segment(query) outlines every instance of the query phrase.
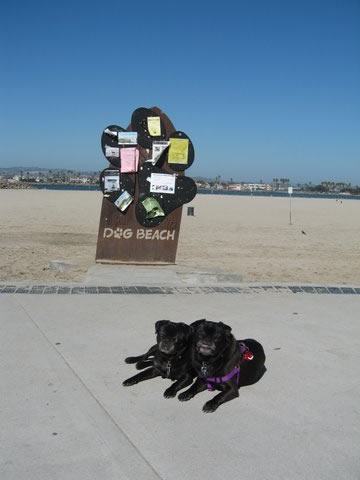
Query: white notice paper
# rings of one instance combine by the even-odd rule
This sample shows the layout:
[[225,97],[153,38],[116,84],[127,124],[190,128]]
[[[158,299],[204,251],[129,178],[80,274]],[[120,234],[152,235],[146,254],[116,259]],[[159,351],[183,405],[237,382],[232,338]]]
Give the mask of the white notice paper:
[[108,157],[114,157],[119,158],[120,154],[120,149],[117,147],[111,147],[106,145],[105,148],[105,156]]
[[108,170],[104,172],[104,192],[107,193],[120,190],[120,179],[119,172],[115,170]]
[[152,159],[148,161],[151,161],[154,166],[160,158],[165,149],[170,145],[170,141],[154,141],[152,145]]
[[106,128],[104,131],[104,133],[112,137],[116,137],[117,139],[118,133],[117,131],[111,131],[110,129]]
[[167,174],[152,173],[150,179],[150,193],[159,193],[174,194],[175,190],[175,183],[176,177],[175,175]]

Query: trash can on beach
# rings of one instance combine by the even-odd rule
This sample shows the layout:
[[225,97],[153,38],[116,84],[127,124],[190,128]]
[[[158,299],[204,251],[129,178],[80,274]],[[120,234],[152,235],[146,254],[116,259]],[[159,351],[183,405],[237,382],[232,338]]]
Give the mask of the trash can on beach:
[[187,207],[187,216],[194,216],[194,207]]

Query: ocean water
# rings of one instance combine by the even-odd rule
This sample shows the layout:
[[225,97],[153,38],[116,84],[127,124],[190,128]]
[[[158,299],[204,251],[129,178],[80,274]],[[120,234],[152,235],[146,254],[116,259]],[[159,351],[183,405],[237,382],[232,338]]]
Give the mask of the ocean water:
[[[288,193],[272,192],[262,192],[258,191],[253,193],[245,192],[207,189],[198,189],[198,194],[202,195],[217,195],[240,196],[249,196],[272,197],[283,197],[287,198],[289,197]],[[93,185],[66,185],[38,184],[36,185],[31,185],[36,189],[59,190],[84,191],[101,191],[100,187]],[[295,193],[292,194],[292,198],[314,198],[331,199],[348,200],[346,199],[360,200],[360,195],[334,194],[306,193]]]
[[[218,194],[223,195],[251,196],[270,197],[283,197],[288,198],[290,194],[283,192],[265,192],[257,191],[252,193],[248,192],[219,190],[203,189],[198,189],[198,194],[207,194],[214,195]],[[290,196],[293,198],[314,198],[337,199],[342,200],[351,199],[360,200],[360,195],[336,194],[307,193],[294,193]]]
[[35,189],[57,190],[68,190],[75,191],[73,190],[82,191],[95,191],[99,190],[100,192],[100,187],[95,185],[71,185],[51,184],[32,184],[32,188]]

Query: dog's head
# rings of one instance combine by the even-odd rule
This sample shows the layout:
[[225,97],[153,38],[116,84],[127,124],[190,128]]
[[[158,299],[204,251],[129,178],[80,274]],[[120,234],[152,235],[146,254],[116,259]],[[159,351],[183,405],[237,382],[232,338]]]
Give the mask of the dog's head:
[[173,355],[182,350],[188,345],[191,339],[191,330],[189,326],[184,323],[178,323],[172,322],[168,320],[160,320],[155,323],[155,329],[157,337],[157,342],[159,350],[164,354]]
[[191,324],[191,329],[193,333],[193,341],[196,352],[203,356],[209,356],[207,357],[215,356],[222,352],[229,344],[232,338],[231,327],[221,322],[213,322],[202,319]]

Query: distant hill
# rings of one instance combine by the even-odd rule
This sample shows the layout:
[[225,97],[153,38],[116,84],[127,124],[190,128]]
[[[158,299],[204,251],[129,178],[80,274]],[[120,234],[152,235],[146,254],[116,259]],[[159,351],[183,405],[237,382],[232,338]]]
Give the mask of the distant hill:
[[32,171],[41,172],[47,172],[51,169],[46,168],[36,167],[21,167],[14,166],[16,167],[8,167],[6,168],[0,167],[0,174],[10,175],[14,175],[21,172],[34,172]]
[[75,173],[76,171],[82,175],[93,174],[99,171],[96,170],[90,171],[91,170],[83,171],[76,169],[69,170],[69,169],[54,168],[32,167],[28,167],[16,166],[14,167],[0,167],[0,175],[15,175],[21,173],[19,172],[25,173],[30,172],[44,172],[42,173],[51,172],[60,172],[62,171]]

